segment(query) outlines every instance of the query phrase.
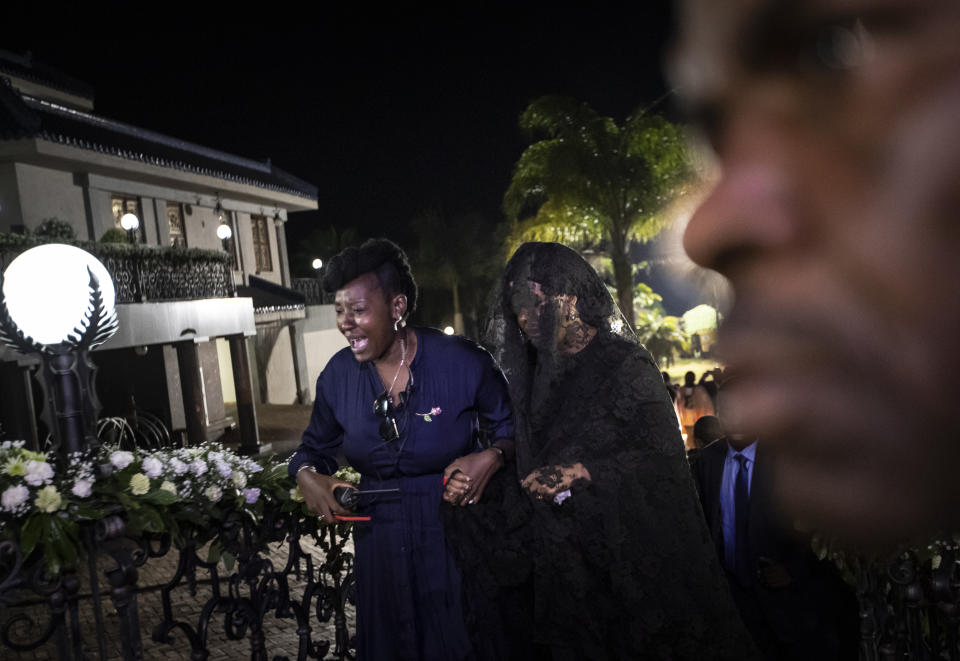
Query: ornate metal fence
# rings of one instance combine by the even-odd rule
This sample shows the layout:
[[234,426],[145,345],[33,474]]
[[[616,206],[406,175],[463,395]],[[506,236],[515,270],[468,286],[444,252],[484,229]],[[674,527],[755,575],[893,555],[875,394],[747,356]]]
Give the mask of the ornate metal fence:
[[[225,253],[202,250],[135,246],[81,242],[77,244],[101,260],[113,279],[118,303],[132,303],[146,301],[192,300],[198,299],[232,297],[236,290],[231,266]],[[21,251],[33,246],[36,242],[26,242],[20,247],[8,247],[0,252],[0,270],[4,269]]]
[[946,659],[953,661],[960,659],[960,569],[957,543],[940,541],[922,549],[911,549],[879,561],[868,561],[863,558],[852,558],[851,568],[855,577],[860,608],[861,639],[860,658],[864,661],[892,661],[896,660],[927,661]]
[[305,296],[307,305],[321,305],[334,303],[334,294],[323,290],[320,280],[316,278],[294,278],[291,283],[291,288]]
[[126,253],[97,254],[113,278],[119,304],[144,301],[197,299],[231,297],[235,291],[231,270],[226,261],[202,256],[188,257],[184,251],[140,249]]
[[[238,517],[224,524],[218,539],[236,563],[223,574],[224,564],[196,547],[196,530],[182,529],[182,544],[175,549],[170,535],[128,536],[124,519],[113,514],[83,531],[88,560],[85,570],[49,576],[42,561],[27,562],[14,542],[0,543],[0,650],[0,657],[39,658],[22,654],[54,648],[57,659],[75,661],[82,659],[144,659],[143,630],[150,630],[153,643],[169,647],[175,658],[206,659],[211,656],[211,630],[222,625],[221,640],[247,640],[250,660],[289,659],[288,654],[269,654],[278,647],[296,649],[295,659],[354,659],[352,638],[346,618],[353,593],[353,556],[348,550],[349,524],[318,528],[315,521],[291,514],[268,513],[260,525]],[[267,638],[264,625],[271,617],[295,621],[296,635],[281,641]],[[145,567],[163,560],[172,573],[164,583],[141,586],[139,577]],[[281,543],[287,552],[279,565],[261,547],[263,541]],[[142,596],[159,590],[159,607],[141,613]],[[183,603],[192,599],[198,601],[199,612],[182,608]],[[306,539],[319,552],[316,556],[302,547]],[[198,597],[198,586],[205,586],[210,594],[204,599]],[[109,640],[119,641],[120,649],[110,649]],[[332,624],[332,636],[322,635]]]

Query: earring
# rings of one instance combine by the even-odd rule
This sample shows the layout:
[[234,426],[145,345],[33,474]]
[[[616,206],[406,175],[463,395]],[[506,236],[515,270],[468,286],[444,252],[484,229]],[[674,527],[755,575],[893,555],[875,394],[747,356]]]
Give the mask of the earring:
[[568,315],[568,320],[573,321],[575,321],[578,317],[577,313],[573,311],[571,311]]
[[399,319],[395,319],[393,326],[394,332],[398,332],[399,330],[399,325],[400,321]]

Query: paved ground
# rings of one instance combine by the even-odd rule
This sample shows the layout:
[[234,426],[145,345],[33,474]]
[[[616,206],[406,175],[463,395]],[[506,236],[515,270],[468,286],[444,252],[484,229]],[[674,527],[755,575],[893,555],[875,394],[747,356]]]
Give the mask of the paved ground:
[[[293,453],[299,443],[301,436],[309,421],[312,405],[287,405],[257,404],[256,409],[261,444],[271,444],[273,451],[282,457]],[[226,407],[226,415],[236,420],[236,405],[228,403]]]
[[[293,452],[307,423],[311,410],[309,406],[260,405],[257,410],[262,443],[272,443],[274,451],[282,456]],[[145,660],[190,660],[190,647],[184,636],[176,632],[173,644],[154,643],[150,633],[162,619],[160,591],[153,590],[140,592],[138,603]],[[278,656],[297,657],[298,643],[296,620],[268,616],[264,623],[268,660]],[[210,621],[208,640],[209,659],[243,659],[251,656],[247,639],[229,641],[225,633],[223,615],[215,615]],[[212,593],[209,586],[198,585],[196,596],[191,596],[187,587],[181,584],[173,593],[172,601],[175,618],[188,622],[195,628],[200,612]],[[142,587],[163,584],[170,580],[176,569],[178,554],[172,551],[162,558],[150,560],[139,571],[138,585]],[[37,639],[48,623],[47,608],[32,609],[20,609],[19,613],[36,618],[33,622],[24,619],[14,622],[9,632],[14,639]],[[122,659],[122,652],[118,619],[109,597],[105,596],[104,611],[106,630],[107,660]],[[90,599],[82,600],[80,618],[89,658],[97,659],[96,631]],[[14,652],[0,643],[0,659],[8,661],[57,659],[56,646],[51,642],[32,652]],[[313,642],[328,640],[334,648],[333,623],[320,624],[313,611],[310,621]],[[278,544],[269,555],[276,568],[281,566],[287,561],[287,548]],[[303,549],[313,554],[315,567],[322,562],[323,552],[311,543],[303,542]],[[291,580],[292,597],[297,600],[301,597],[305,581]],[[6,608],[0,611],[0,628],[14,619],[14,609]],[[355,631],[353,608],[349,607],[347,616],[350,632]],[[221,566],[222,576],[230,575]],[[81,593],[90,591],[82,586]],[[352,543],[348,543],[348,550],[352,551]],[[201,571],[197,578],[205,578]],[[100,572],[108,567],[105,562]]]

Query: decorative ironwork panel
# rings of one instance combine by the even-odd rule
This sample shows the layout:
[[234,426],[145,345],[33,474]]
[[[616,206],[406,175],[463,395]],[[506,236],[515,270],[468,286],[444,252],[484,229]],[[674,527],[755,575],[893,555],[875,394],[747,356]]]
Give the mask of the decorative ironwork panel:
[[304,296],[306,300],[306,305],[315,305],[334,304],[335,293],[324,291],[320,280],[315,278],[294,278],[291,282],[291,288]]
[[139,251],[124,255],[105,255],[100,257],[115,282],[117,303],[130,303],[144,301],[185,300],[232,297],[235,290],[229,265],[222,261],[211,259],[175,259],[173,255],[159,251]]

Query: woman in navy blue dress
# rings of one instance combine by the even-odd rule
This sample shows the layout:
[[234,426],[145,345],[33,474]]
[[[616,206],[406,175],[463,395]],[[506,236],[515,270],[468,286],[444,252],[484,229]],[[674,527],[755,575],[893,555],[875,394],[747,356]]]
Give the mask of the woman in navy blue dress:
[[[335,500],[332,489],[343,484],[330,477],[338,467],[336,456],[340,452],[362,476],[361,490],[398,489],[398,493],[365,497],[363,511],[372,521],[354,524],[357,589],[357,658],[369,661],[471,659],[474,655],[463,620],[460,575],[446,547],[440,507],[442,499],[459,506],[478,502],[490,477],[513,456],[513,425],[505,379],[488,352],[466,339],[446,336],[436,330],[406,327],[405,320],[415,308],[417,291],[405,256],[398,246],[382,238],[344,251],[331,260],[323,282],[326,289],[334,292],[338,328],[350,344],[331,359],[318,378],[311,421],[289,466],[309,507],[325,523],[347,513]],[[494,439],[490,447],[480,450],[475,436],[481,418]]]

